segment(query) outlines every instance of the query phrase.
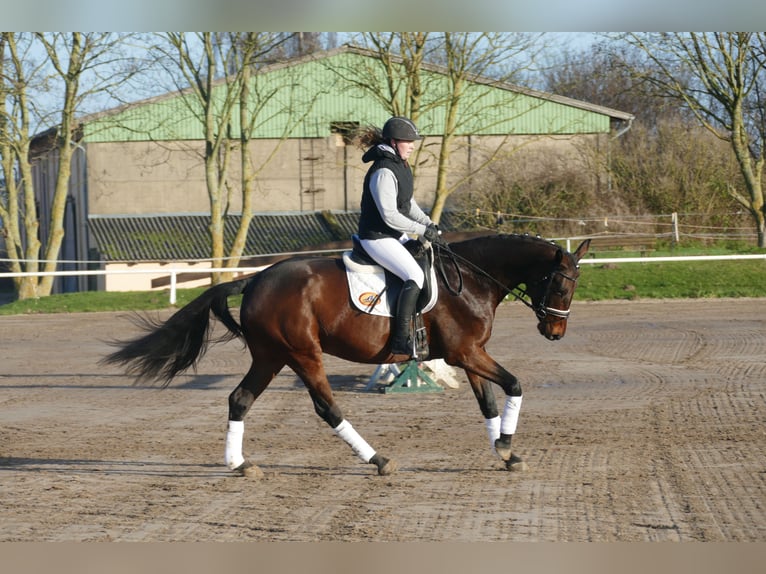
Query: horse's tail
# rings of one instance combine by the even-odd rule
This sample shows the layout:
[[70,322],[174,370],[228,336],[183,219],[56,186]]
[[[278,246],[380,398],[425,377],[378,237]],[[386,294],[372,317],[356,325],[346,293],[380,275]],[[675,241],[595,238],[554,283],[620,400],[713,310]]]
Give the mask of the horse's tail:
[[206,351],[210,338],[210,312],[227,327],[228,333],[214,342],[226,340],[242,336],[242,328],[229,312],[228,297],[242,293],[247,285],[249,277],[211,287],[163,322],[154,321],[146,317],[138,316],[136,322],[147,333],[132,340],[112,343],[120,349],[103,358],[102,363],[124,365],[128,374],[134,375],[137,381],[161,381],[164,387],[168,386],[174,377],[190,367],[195,367]]

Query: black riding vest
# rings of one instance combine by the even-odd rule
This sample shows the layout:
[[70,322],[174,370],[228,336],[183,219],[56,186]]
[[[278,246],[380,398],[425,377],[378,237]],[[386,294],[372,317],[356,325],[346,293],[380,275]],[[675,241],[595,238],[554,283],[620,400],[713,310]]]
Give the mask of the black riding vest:
[[409,216],[411,203],[413,196],[413,177],[409,165],[398,156],[378,146],[373,146],[364,154],[362,159],[364,163],[373,162],[365,177],[361,202],[361,213],[358,232],[359,237],[363,239],[377,239],[383,237],[400,237],[402,233],[388,226],[383,220],[371,193],[369,184],[371,176],[377,169],[386,168],[392,171],[398,183],[397,188],[397,208],[400,213]]

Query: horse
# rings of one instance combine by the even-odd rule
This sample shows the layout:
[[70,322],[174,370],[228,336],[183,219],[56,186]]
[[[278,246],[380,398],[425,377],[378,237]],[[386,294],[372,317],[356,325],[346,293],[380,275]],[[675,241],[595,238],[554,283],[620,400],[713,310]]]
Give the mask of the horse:
[[[357,363],[376,364],[403,362],[410,358],[388,351],[394,319],[362,312],[352,305],[341,256],[297,255],[281,261],[256,274],[212,286],[163,322],[143,318],[143,333],[132,340],[112,342],[118,349],[102,359],[102,363],[121,365],[137,382],[156,381],[167,387],[175,376],[198,364],[211,341],[211,314],[227,328],[226,335],[211,342],[237,338],[244,340],[252,359],[250,368],[228,398],[228,419],[224,462],[230,470],[244,476],[263,476],[262,471],[242,454],[244,418],[255,401],[284,367],[289,366],[306,386],[316,412],[364,463],[374,465],[379,475],[388,475],[399,469],[396,461],[380,454],[352,427],[334,398],[322,360],[323,352]],[[573,253],[536,235],[493,234],[450,243],[433,243],[434,265],[438,266],[438,301],[422,318],[428,339],[428,356],[418,360],[444,359],[447,364],[464,370],[485,421],[492,452],[511,470],[523,470],[527,464],[511,450],[511,439],[516,430],[523,392],[518,379],[486,353],[497,306],[511,294],[535,311],[538,332],[552,342],[564,336],[579,275],[579,261],[589,249],[590,240],[583,241]],[[227,298],[242,294],[239,323],[231,315]],[[502,415],[498,409],[492,383],[499,385],[505,394]]]

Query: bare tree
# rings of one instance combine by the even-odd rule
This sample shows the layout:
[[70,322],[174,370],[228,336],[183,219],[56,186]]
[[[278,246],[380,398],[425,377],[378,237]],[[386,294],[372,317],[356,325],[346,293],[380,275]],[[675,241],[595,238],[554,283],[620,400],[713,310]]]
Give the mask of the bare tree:
[[[110,33],[22,33],[4,32],[0,44],[0,149],[6,192],[0,199],[0,212],[7,235],[6,242],[12,269],[17,272],[55,271],[64,236],[64,221],[73,153],[78,136],[76,115],[87,99],[109,92],[136,73],[138,67],[125,64],[130,61],[122,57],[120,49],[128,36]],[[45,222],[48,232],[41,244],[39,236],[40,222],[35,203],[35,183],[32,176],[30,152],[31,133],[35,126],[46,124],[57,117],[56,125],[48,132],[51,147],[56,153],[54,184],[49,219]],[[15,285],[19,299],[50,295],[54,276],[16,278]],[[46,107],[42,100],[55,94],[54,116],[44,115]],[[45,58],[34,57],[35,50],[44,52]]]
[[764,55],[766,32],[717,32],[713,33],[684,33],[628,34],[627,41],[641,50],[656,71],[650,75],[640,74],[640,78],[657,88],[662,94],[683,104],[701,124],[718,138],[730,144],[742,175],[742,188],[731,181],[727,192],[751,214],[756,226],[759,247],[766,247],[766,208],[763,189],[764,151],[766,144],[766,59]]
[[452,181],[448,180],[450,162],[456,147],[457,136],[466,134],[473,130],[491,129],[493,124],[508,120],[513,110],[499,106],[486,97],[494,83],[501,84],[508,81],[522,70],[520,55],[524,53],[524,60],[530,63],[535,47],[535,36],[515,33],[365,33],[361,38],[363,44],[375,57],[369,69],[344,74],[344,78],[367,90],[371,97],[378,99],[391,115],[404,115],[412,118],[424,133],[433,133],[441,138],[436,152],[428,152],[430,143],[425,140],[417,150],[413,162],[413,173],[417,179],[417,166],[424,161],[424,154],[433,153],[437,166],[437,177],[434,201],[431,208],[431,218],[438,223],[449,195],[496,158],[503,146],[502,142],[489,152],[483,150],[480,161],[469,167],[463,176]]
[[579,50],[564,50],[542,75],[544,90],[620,110],[630,110],[636,117],[631,129],[609,146],[608,168],[611,182],[608,193],[587,199],[590,213],[653,213],[687,212],[702,215],[717,223],[726,221],[739,207],[726,192],[726,182],[739,181],[738,171],[732,154],[727,153],[727,144],[716,138],[703,128],[689,110],[679,105],[677,100],[668,98],[652,84],[642,81],[640,77],[653,75],[654,65],[644,58],[642,51],[627,43],[606,39]]
[[333,32],[296,32],[289,35],[283,49],[277,50],[274,55],[283,59],[299,57],[320,51],[334,48],[337,44],[337,33]]
[[[422,66],[429,56],[429,32],[414,32],[384,33],[368,32],[363,34],[366,45],[378,56],[379,66],[373,66],[363,74],[355,74],[357,84],[372,90],[392,115],[410,117],[416,124],[420,121],[421,105],[425,79],[422,72]],[[385,89],[379,90],[380,79],[378,67],[383,67],[384,75]]]
[[[491,149],[476,155],[482,159],[474,164],[463,177],[452,182],[448,182],[448,168],[457,135],[483,131],[510,119],[517,111],[506,102],[493,101],[487,97],[495,82],[502,84],[511,81],[523,68],[518,58],[520,54],[526,54],[527,63],[532,61],[536,36],[516,33],[462,33],[446,32],[444,36],[444,55],[446,60],[447,82],[445,93],[436,103],[442,107],[444,114],[443,130],[438,160],[436,191],[431,216],[435,221],[439,220],[449,196],[477,173],[496,160],[504,149],[509,138],[508,134]],[[493,78],[493,82],[486,85],[486,78]]]
[[[250,149],[252,133],[263,119],[262,112],[271,100],[279,97],[287,103],[277,113],[288,114],[282,133],[267,159],[266,164],[310,109],[311,102],[296,103],[290,93],[295,83],[288,81],[284,85],[265,87],[258,84],[258,71],[288,39],[289,35],[267,32],[219,33],[204,32],[195,34],[168,33],[163,36],[169,48],[157,47],[165,54],[168,67],[176,67],[181,76],[179,86],[193,97],[184,100],[202,124],[205,140],[204,167],[211,214],[210,230],[213,266],[236,268],[242,255],[252,215],[254,184],[257,172],[266,165],[252,165]],[[242,195],[242,215],[235,239],[227,253],[224,235],[224,221],[232,202],[232,194],[238,192]],[[230,179],[231,167],[238,151],[242,178],[237,185]],[[213,273],[214,284],[228,278],[225,274]],[[220,74],[224,69],[229,75]]]
[[657,89],[636,77],[635,70],[642,69],[642,75],[651,75],[652,65],[648,68],[640,50],[624,42],[616,42],[608,37],[579,50],[570,48],[557,52],[555,57],[540,74],[543,89],[548,92],[615,109],[629,111],[636,117],[636,121],[651,129],[670,118],[674,122],[680,115],[684,120],[692,114],[682,114],[683,110],[676,102],[662,96]]
[[[24,53],[29,49],[31,38],[25,38],[13,33],[3,33],[0,37],[0,157],[2,161],[2,173],[5,185],[0,197],[0,215],[2,219],[6,248],[10,261],[10,267],[13,272],[37,271],[40,245],[38,234],[39,225],[36,215],[33,179],[29,159],[30,133],[30,120],[27,87],[29,83],[28,74],[34,75],[34,70],[28,70],[24,63]],[[15,288],[19,297],[23,299],[38,296],[38,280],[32,277],[14,279]]]

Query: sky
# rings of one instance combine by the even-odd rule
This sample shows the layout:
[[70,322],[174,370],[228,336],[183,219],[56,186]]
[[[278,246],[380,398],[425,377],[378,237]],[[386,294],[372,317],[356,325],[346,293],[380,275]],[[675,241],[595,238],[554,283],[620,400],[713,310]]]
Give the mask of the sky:
[[3,1],[3,29],[9,31],[60,31],[65,30],[98,31],[154,31],[171,30],[242,31],[246,30],[307,31],[393,30],[400,31],[428,30],[433,31],[762,31],[766,29],[766,2],[755,0],[631,0],[548,0],[541,2],[514,0],[392,0],[370,2],[363,0],[165,0],[135,0],[131,2],[111,3],[100,0],[28,0],[21,2]]

